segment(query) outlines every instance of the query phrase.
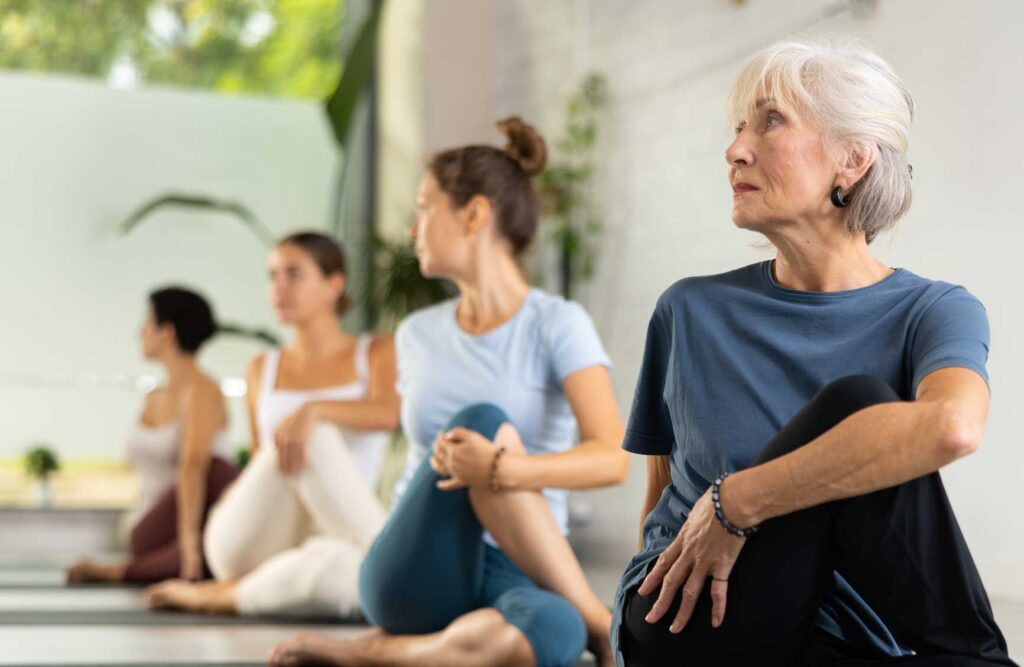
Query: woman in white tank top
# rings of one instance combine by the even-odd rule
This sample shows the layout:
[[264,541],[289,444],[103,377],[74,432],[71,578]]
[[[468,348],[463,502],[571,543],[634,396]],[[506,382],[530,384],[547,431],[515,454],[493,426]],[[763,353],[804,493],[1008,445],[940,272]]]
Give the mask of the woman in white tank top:
[[148,394],[143,414],[129,435],[128,456],[140,479],[140,503],[133,517],[129,543],[132,558],[125,564],[101,564],[82,559],[68,570],[69,583],[96,582],[150,583],[174,577],[198,579],[208,575],[203,559],[201,535],[208,510],[237,475],[237,469],[227,461],[229,455],[226,438],[226,412],[219,384],[200,370],[195,359],[198,349],[215,333],[216,327],[210,306],[199,294],[180,288],[167,288],[151,292],[146,321],[140,333],[145,358],[161,362],[168,378],[165,385]]
[[295,328],[292,344],[255,358],[247,371],[249,419],[252,436],[252,456],[241,476],[213,511],[205,533],[205,552],[216,582],[169,581],[146,591],[150,606],[208,612],[284,616],[348,616],[358,611],[357,580],[360,561],[383,523],[386,514],[375,493],[390,432],[397,427],[399,416],[394,349],[391,336],[351,336],[342,329],[338,315],[346,308],[344,255],[332,239],[316,233],[299,233],[283,239],[270,254],[271,301],[279,320]]

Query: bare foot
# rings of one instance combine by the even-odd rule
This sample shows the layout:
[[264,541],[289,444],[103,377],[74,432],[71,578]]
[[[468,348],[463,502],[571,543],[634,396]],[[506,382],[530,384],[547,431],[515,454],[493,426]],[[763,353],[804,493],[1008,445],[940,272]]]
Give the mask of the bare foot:
[[66,579],[68,584],[98,583],[116,583],[122,581],[126,567],[122,565],[106,565],[93,562],[87,559],[83,559],[73,564],[66,572]]
[[385,635],[379,628],[372,628],[352,638],[333,639],[317,633],[309,632],[301,633],[294,638],[281,643],[273,648],[269,657],[269,664],[275,667],[290,667],[311,663],[333,665],[339,667],[345,667],[356,664],[359,658],[364,655],[367,648],[376,638]]
[[237,614],[234,592],[237,584],[233,581],[223,582],[212,581],[192,582],[181,579],[175,579],[162,582],[144,589],[144,598],[147,605],[154,609],[173,609],[214,614]]

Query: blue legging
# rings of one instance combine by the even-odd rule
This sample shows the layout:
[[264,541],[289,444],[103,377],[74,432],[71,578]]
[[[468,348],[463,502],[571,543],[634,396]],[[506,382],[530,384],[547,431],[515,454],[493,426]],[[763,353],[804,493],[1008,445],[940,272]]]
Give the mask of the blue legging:
[[[360,573],[360,597],[366,619],[393,634],[424,634],[442,630],[459,617],[476,609],[492,607],[499,611],[507,622],[522,630],[532,648],[538,667],[574,666],[586,643],[585,625],[577,611],[562,597],[538,587],[499,550],[483,542],[483,529],[472,507],[467,490],[442,491],[435,486],[441,478],[424,460],[365,558]],[[501,424],[510,420],[500,408],[489,404],[477,404],[464,409],[450,420],[448,428],[464,427],[492,440]]]

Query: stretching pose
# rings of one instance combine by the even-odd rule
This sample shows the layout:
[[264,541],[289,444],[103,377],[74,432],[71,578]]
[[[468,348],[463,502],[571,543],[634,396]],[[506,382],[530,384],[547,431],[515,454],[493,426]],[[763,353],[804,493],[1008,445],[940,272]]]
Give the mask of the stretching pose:
[[[480,145],[443,151],[433,158],[419,189],[417,221],[412,231],[422,274],[456,281],[461,296],[410,316],[399,328],[397,339],[403,428],[412,445],[393,513],[364,562],[359,583],[365,614],[377,628],[351,640],[334,641],[312,633],[277,646],[270,660],[277,665],[317,661],[340,665],[481,666],[510,665],[573,666],[586,644],[604,665],[612,664],[609,641],[610,612],[593,593],[565,536],[567,529],[566,489],[596,488],[624,481],[628,458],[619,446],[623,431],[608,372],[609,361],[588,315],[580,306],[528,286],[518,260],[537,233],[538,201],[529,179],[543,167],[546,149],[540,136],[516,117],[498,124],[510,141],[504,150]],[[581,442],[572,448],[578,424]]]
[[205,535],[206,556],[217,581],[198,583],[170,581],[147,590],[150,606],[232,614],[321,617],[350,616],[358,610],[357,579],[360,562],[383,523],[386,514],[375,492],[390,431],[398,425],[399,400],[395,392],[394,346],[391,337],[350,336],[340,327],[338,315],[346,308],[344,255],[332,239],[316,233],[299,233],[283,239],[270,254],[271,301],[280,320],[295,328],[294,340],[289,346],[255,358],[248,371],[248,403],[254,452],[246,469],[213,510]]
[[218,382],[200,370],[195,359],[199,348],[217,331],[212,311],[204,297],[185,289],[170,287],[149,294],[149,308],[140,334],[144,358],[158,361],[164,368],[168,382],[149,393],[139,422],[130,432],[127,455],[140,479],[140,503],[133,516],[129,543],[131,559],[127,564],[105,564],[82,559],[67,570],[68,583],[104,582],[151,583],[175,577],[193,581],[209,576],[204,564],[201,537],[208,510],[237,475],[236,467],[227,462],[226,411]]
[[734,85],[731,108],[737,136],[726,152],[736,226],[762,234],[776,248],[774,259],[718,275],[681,280],[663,293],[653,313],[624,447],[649,459],[640,553],[628,564],[617,595],[613,635],[620,663],[628,665],[867,665],[893,662],[934,666],[1013,665],[937,470],[980,446],[989,400],[986,369],[989,333],[985,309],[966,289],[889,267],[871,255],[869,243],[906,213],[911,203],[911,169],[905,157],[914,105],[904,85],[884,61],[861,47],[788,42],[771,46],[753,59]]

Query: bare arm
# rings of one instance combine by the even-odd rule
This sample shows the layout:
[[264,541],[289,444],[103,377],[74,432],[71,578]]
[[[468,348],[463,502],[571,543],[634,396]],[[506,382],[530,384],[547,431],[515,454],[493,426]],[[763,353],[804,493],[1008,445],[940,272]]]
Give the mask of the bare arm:
[[647,456],[647,486],[640,517],[638,549],[643,549],[643,525],[646,518],[658,503],[664,490],[671,482],[669,456]]
[[400,399],[396,391],[396,378],[397,374],[394,341],[393,336],[379,336],[372,342],[370,350],[370,375],[368,392],[365,399],[349,401],[325,401],[306,404],[312,410],[315,419],[358,430],[396,430],[399,425]]
[[536,490],[546,488],[582,489],[602,487],[622,483],[628,475],[629,463],[628,454],[621,449],[624,431],[607,368],[601,366],[594,366],[576,372],[564,379],[563,388],[579,424],[581,441],[577,446],[566,452],[525,456],[507,457],[501,461],[499,482],[503,488]]
[[260,446],[257,416],[258,400],[261,389],[260,383],[264,359],[264,355],[261,354],[251,360],[246,371],[246,406],[251,440],[250,447],[250,456],[255,454]]
[[984,380],[974,371],[963,368],[944,368],[929,374],[920,383],[915,401],[875,405],[855,413],[807,445],[779,458],[734,474],[724,483],[722,493],[723,511],[736,525],[745,526],[837,499],[860,495],[899,484],[932,472],[976,450],[982,439],[989,401],[989,392]]
[[216,432],[225,425],[226,417],[223,397],[218,386],[211,382],[202,382],[191,390],[186,411],[181,455],[179,461],[177,488],[178,516],[178,538],[184,549],[198,545],[200,537],[200,524],[206,497],[206,478],[210,463],[213,442]]

